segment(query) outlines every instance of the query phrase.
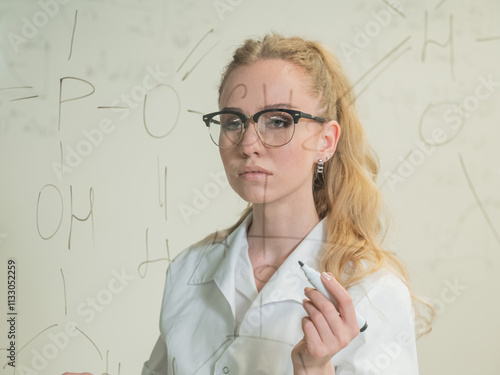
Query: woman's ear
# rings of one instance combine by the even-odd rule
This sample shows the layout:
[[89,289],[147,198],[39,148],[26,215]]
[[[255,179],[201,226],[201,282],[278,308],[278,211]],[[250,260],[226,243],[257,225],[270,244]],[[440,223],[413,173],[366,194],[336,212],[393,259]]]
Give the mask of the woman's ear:
[[318,153],[318,159],[324,159],[331,158],[335,152],[340,136],[341,131],[340,126],[337,121],[331,121],[323,124],[323,129],[321,137],[322,143]]

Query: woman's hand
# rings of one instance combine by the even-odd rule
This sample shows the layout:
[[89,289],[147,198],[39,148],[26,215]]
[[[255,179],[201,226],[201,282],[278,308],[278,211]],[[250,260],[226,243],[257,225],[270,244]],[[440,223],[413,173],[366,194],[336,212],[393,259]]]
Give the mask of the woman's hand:
[[324,374],[335,375],[334,369],[331,359],[335,354],[348,345],[360,332],[356,317],[354,306],[351,298],[347,291],[336,281],[330,273],[322,273],[322,281],[326,288],[336,300],[337,306],[315,289],[305,287],[305,293],[308,299],[304,299],[303,305],[308,315],[302,319],[303,339],[299,341],[292,351],[292,361],[294,369],[294,375],[305,374],[309,375]]

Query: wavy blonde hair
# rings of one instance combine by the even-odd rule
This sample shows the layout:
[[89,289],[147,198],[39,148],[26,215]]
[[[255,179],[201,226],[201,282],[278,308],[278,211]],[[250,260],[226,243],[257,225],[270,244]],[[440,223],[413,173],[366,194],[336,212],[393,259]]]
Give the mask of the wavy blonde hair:
[[[250,64],[263,59],[281,59],[305,69],[310,79],[313,97],[319,98],[323,113],[317,114],[329,120],[336,120],[341,126],[341,135],[334,156],[325,163],[323,174],[318,176],[315,171],[313,183],[313,194],[317,213],[321,219],[326,216],[327,228],[326,241],[321,251],[320,264],[321,271],[329,271],[346,288],[350,287],[381,268],[386,267],[399,276],[409,288],[415,307],[419,335],[429,332],[435,313],[431,306],[413,294],[410,287],[408,273],[399,259],[392,253],[384,249],[381,245],[386,233],[382,222],[381,195],[376,184],[378,169],[378,158],[368,143],[362,126],[354,107],[354,99],[348,79],[335,55],[319,43],[296,37],[287,38],[274,33],[265,36],[260,40],[248,39],[235,51],[232,61],[228,64],[223,72],[219,88],[219,100],[224,86],[229,76],[237,67]],[[231,227],[208,237],[217,241],[225,237],[241,224],[253,210],[250,203],[238,221]]]

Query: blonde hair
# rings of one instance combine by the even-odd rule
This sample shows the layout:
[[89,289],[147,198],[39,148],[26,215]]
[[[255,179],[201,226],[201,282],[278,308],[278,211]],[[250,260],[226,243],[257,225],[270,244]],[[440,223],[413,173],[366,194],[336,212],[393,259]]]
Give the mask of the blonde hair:
[[[262,59],[281,59],[303,68],[310,78],[313,96],[319,99],[323,113],[317,114],[329,120],[335,120],[340,124],[341,134],[335,153],[325,164],[323,174],[318,176],[315,172],[313,183],[313,193],[316,209],[320,218],[326,217],[327,228],[326,241],[321,251],[320,264],[321,271],[329,271],[346,288],[350,287],[381,268],[386,267],[399,276],[408,287],[414,302],[419,302],[428,311],[424,314],[416,308],[419,329],[418,335],[429,332],[435,314],[433,308],[411,292],[408,273],[399,259],[392,253],[384,249],[381,244],[386,233],[381,218],[381,195],[376,184],[378,169],[378,158],[368,143],[363,128],[355,110],[349,82],[336,56],[319,43],[296,37],[287,38],[276,34],[270,34],[259,40],[248,39],[235,52],[232,60],[224,70],[219,88],[219,99],[228,77],[237,67],[250,64]],[[226,236],[239,226],[252,211],[252,207],[250,203],[238,221],[231,227],[210,237],[215,241]]]

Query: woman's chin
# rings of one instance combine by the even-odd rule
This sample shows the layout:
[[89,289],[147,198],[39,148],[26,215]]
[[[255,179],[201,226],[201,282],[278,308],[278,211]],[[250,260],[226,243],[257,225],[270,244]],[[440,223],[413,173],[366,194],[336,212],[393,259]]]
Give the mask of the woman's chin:
[[254,192],[244,191],[246,192],[238,192],[238,194],[241,198],[247,202],[255,205],[258,204],[262,204],[269,203],[270,201],[270,197],[266,196],[264,191]]

